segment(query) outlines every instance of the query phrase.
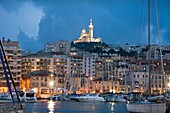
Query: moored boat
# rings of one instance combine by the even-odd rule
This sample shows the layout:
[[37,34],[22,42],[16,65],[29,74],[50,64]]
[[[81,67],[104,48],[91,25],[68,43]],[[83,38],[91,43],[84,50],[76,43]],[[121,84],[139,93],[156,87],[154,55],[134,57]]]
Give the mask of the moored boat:
[[57,94],[53,96],[50,96],[49,98],[50,100],[57,101],[59,100],[59,96],[61,96]]
[[21,91],[17,91],[19,98],[19,100],[18,99],[15,91],[13,92],[12,93],[12,94],[14,98],[14,100],[18,102],[20,100],[20,102],[23,102],[25,97],[23,96],[25,96],[25,92]]
[[8,102],[12,102],[12,98],[10,94],[8,93],[1,93],[0,96],[0,102],[4,103]]
[[117,96],[114,101],[115,102],[126,102],[126,99],[124,99],[128,96],[126,95],[117,95]]
[[107,101],[105,99],[98,94],[88,94],[86,95],[82,95],[78,96],[70,97],[71,100],[76,100],[80,102],[102,102]]
[[36,102],[37,100],[36,96],[35,95],[34,90],[31,89],[25,93],[24,100],[26,102]]
[[165,113],[166,109],[166,103],[156,103],[155,101],[155,103],[147,101],[140,101],[138,102],[128,103],[127,106],[128,112],[132,112],[145,113]]

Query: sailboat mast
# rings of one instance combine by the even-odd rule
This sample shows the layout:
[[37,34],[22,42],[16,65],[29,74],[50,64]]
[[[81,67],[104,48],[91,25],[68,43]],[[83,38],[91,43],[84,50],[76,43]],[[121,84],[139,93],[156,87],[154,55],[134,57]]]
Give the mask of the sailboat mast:
[[148,0],[148,60],[149,74],[149,86],[148,84],[149,91],[150,96],[151,94],[151,69],[150,64],[151,56],[150,43],[150,0]]
[[160,33],[159,25],[158,18],[158,13],[156,1],[154,1],[155,5],[156,13],[156,22],[158,34],[158,38],[159,46],[160,52],[159,50],[160,54],[161,66],[163,77],[163,82],[162,80],[163,84],[162,82],[163,87],[162,90],[163,88],[163,93],[166,93],[166,89],[165,80],[166,82],[165,73],[163,61],[163,60],[162,56],[163,58],[162,51],[161,43],[160,36],[161,38]]

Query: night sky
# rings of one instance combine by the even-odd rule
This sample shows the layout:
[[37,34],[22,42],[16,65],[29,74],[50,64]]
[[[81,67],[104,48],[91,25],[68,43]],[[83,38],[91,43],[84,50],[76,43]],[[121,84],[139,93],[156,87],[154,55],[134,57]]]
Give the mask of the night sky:
[[[85,28],[88,32],[88,26],[91,18],[93,19],[94,31],[94,37],[101,37],[104,42],[110,44],[123,44],[127,43],[135,45],[140,44],[147,44],[147,0],[27,0],[0,0],[0,38],[5,37],[10,39],[14,41],[18,40],[23,51],[24,50],[30,50],[33,52],[43,49],[46,42],[55,42],[61,40],[65,40],[72,41],[78,38],[80,34],[82,29]],[[170,0],[151,0],[151,42],[156,44],[158,41],[158,34],[156,22],[156,5],[157,5],[159,25],[161,37],[161,44],[170,44]]]

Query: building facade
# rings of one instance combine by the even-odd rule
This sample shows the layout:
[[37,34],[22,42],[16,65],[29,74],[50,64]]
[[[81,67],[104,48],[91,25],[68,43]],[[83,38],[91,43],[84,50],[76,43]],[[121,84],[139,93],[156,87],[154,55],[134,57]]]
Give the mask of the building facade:
[[[13,78],[13,79],[15,83],[16,88],[20,90],[20,86],[21,74],[21,48],[19,46],[19,42],[17,41],[10,41],[8,38],[7,42],[4,38],[2,40],[2,44],[6,55],[7,61],[8,59],[8,63],[10,67],[10,68]],[[0,92],[9,90],[7,88],[7,83],[5,78],[4,71],[2,65],[0,65]],[[11,84],[11,81],[10,82]]]
[[45,46],[45,52],[62,52],[66,54],[70,51],[70,46],[71,46],[69,41],[65,40],[66,41],[62,40],[59,40],[61,41],[57,41],[56,43],[46,43]]
[[43,98],[47,98],[51,95],[49,94],[54,94],[56,93],[56,89],[58,84],[56,81],[57,81],[57,77],[56,74],[53,73],[46,70],[37,70],[39,71],[35,71],[27,74],[22,75],[22,79],[21,88],[24,90],[22,91],[27,91],[31,89],[33,89],[35,92],[37,96],[38,97]]

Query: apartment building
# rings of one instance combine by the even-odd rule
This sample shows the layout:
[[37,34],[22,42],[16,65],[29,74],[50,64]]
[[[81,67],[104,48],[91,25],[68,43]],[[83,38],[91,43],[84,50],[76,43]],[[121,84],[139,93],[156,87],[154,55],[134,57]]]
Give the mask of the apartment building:
[[[71,77],[75,79],[76,78],[80,78],[80,81],[78,81],[82,84],[81,82],[85,82],[87,83],[82,83],[86,86],[82,86],[87,89],[91,86],[92,82],[90,82],[90,77],[92,80],[95,76],[95,55],[93,55],[87,52],[85,52],[78,50],[73,50],[75,51],[70,51],[69,54],[67,61],[67,65],[68,71],[67,70],[69,77],[67,78]],[[76,83],[73,87],[77,87],[77,81]],[[72,84],[73,84],[75,83],[73,82],[77,80],[73,80],[72,79]],[[83,90],[82,88],[81,90]],[[88,80],[85,80],[86,79]],[[93,87],[90,87],[91,88]],[[87,93],[87,90],[86,91]]]
[[46,43],[45,46],[45,52],[62,52],[66,54],[70,51],[70,46],[71,46],[70,42],[66,40],[65,41],[63,40],[59,40],[61,41],[57,41],[56,43]]
[[[130,71],[129,76],[131,76],[129,80],[129,78],[126,79],[126,85],[129,85],[126,87],[130,87],[131,89],[131,91],[137,90],[143,92],[145,92],[148,88],[148,78],[149,76],[148,71],[149,73],[148,66],[148,61],[146,60],[136,60],[136,64],[134,61],[133,63],[131,62],[129,63]],[[168,87],[169,81],[169,77],[170,71],[169,73],[170,65],[170,61],[168,60],[163,60],[163,62],[161,65],[161,61],[159,60],[151,60],[150,71],[151,69],[151,89],[152,93],[159,94],[163,93],[163,90],[169,87],[170,85]],[[163,75],[163,71],[164,70],[165,73]],[[135,88],[135,86],[138,86],[138,88]],[[162,65],[163,67],[164,68],[162,70]],[[129,82],[131,83],[128,83]]]
[[[17,41],[5,40],[5,38],[3,38],[2,41],[3,47],[5,51],[6,57],[8,61],[11,71],[12,75],[13,75],[13,79],[15,83],[17,89],[20,89],[20,85],[21,71],[21,48],[19,46],[19,42]],[[0,92],[9,90],[7,88],[7,83],[5,78],[4,71],[2,65],[0,65]],[[11,81],[10,82],[11,84]]]
[[37,70],[48,70],[52,72],[53,72],[53,64],[52,60],[53,61],[52,57],[51,52],[39,52],[37,53],[30,54],[23,56],[22,57],[22,74],[26,74]]
[[95,56],[87,52],[79,51],[80,50],[76,51],[71,51],[69,54],[68,63],[69,73],[73,74],[74,75],[79,75],[77,76],[85,75],[89,77],[94,77],[95,75]]
[[115,78],[118,78],[116,74],[115,73],[115,69],[117,58],[117,56],[110,54],[101,54],[96,58],[95,67],[96,72],[95,70],[96,77],[94,78],[96,78],[94,82],[95,85],[94,86],[97,93],[99,91],[98,88],[102,88],[100,90],[100,92],[118,92],[119,83],[118,79]]
[[[126,79],[127,81],[126,82],[127,91],[130,93],[131,92],[146,92],[148,88],[148,83],[149,77],[148,72],[142,71],[131,71]],[[128,80],[129,78],[130,80],[129,82]]]

